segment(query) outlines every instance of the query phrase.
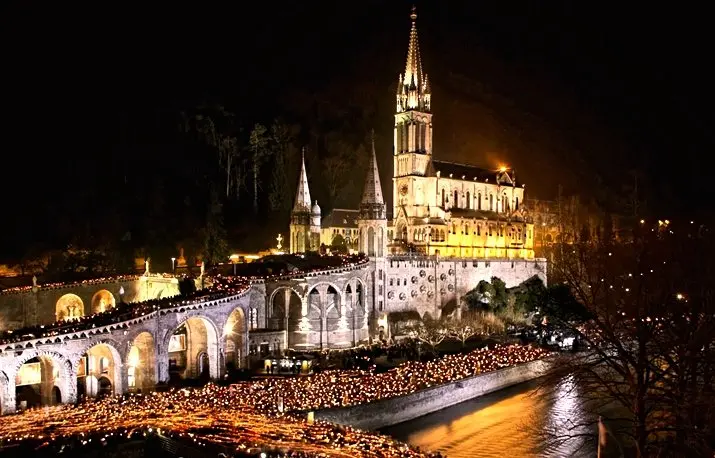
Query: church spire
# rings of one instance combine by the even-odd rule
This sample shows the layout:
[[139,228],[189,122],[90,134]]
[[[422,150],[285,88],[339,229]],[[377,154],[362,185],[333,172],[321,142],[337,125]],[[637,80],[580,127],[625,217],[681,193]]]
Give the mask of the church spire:
[[409,39],[408,51],[404,74],[399,76],[397,96],[397,111],[400,112],[411,110],[430,111],[430,91],[426,75],[423,74],[418,39],[416,21],[417,17],[416,8],[413,5],[410,17],[412,24]]
[[295,202],[293,212],[305,212],[310,213],[311,209],[311,200],[307,178],[305,162],[305,148],[303,148],[302,155],[301,169]]
[[372,150],[370,164],[369,164],[364,188],[360,207],[361,213],[361,218],[374,220],[386,218],[385,207],[380,180],[376,156],[374,136],[374,129],[371,136]]

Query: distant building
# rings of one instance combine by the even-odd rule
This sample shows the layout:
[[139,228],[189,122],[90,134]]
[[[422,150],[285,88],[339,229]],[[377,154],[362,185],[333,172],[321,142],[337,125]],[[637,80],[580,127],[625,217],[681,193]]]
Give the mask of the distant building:
[[359,211],[352,209],[333,209],[333,211],[322,219],[320,241],[321,245],[329,247],[334,244],[337,236],[341,237],[348,247],[356,244],[359,235],[358,226]]

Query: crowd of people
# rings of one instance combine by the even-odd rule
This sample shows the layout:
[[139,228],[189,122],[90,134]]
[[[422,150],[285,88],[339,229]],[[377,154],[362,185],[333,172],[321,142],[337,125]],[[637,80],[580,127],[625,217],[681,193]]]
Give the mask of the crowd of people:
[[382,435],[304,418],[302,413],[330,407],[355,405],[408,394],[416,391],[545,357],[549,352],[537,347],[522,345],[497,346],[463,354],[451,355],[427,362],[407,362],[385,373],[370,371],[330,370],[300,378],[274,378],[236,384],[225,387],[210,384],[200,389],[182,389],[144,395],[115,396],[68,405],[29,410],[17,415],[6,417],[0,423],[0,435],[5,446],[27,447],[34,452],[61,447],[93,449],[137,436],[161,435],[203,447],[221,448],[241,456],[264,453],[268,456],[380,457],[435,457],[440,455],[425,453]]
[[225,387],[210,384],[200,389],[182,389],[159,393],[110,397],[82,402],[74,406],[67,405],[26,411],[21,414],[4,418],[0,425],[0,434],[6,446],[18,445],[30,447],[34,450],[65,445],[80,448],[102,447],[120,437],[132,438],[135,434],[160,434],[203,447],[221,447],[242,453],[264,453],[268,456],[380,457],[434,457],[440,455],[425,453],[382,435],[304,418],[303,413],[324,408],[361,404],[408,394],[427,388],[546,357],[549,353],[541,348],[525,345],[497,345],[467,353],[447,356],[427,362],[409,361],[385,373],[369,371],[330,370],[300,378],[274,378],[236,384]]

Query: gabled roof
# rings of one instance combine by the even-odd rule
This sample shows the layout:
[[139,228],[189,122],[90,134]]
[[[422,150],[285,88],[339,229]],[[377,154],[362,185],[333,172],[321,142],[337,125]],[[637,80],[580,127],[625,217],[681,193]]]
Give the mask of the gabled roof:
[[345,228],[358,228],[357,220],[359,216],[359,211],[350,209],[333,209],[333,211],[322,219],[321,227],[326,228],[330,227]]
[[444,178],[450,178],[471,181],[475,181],[482,182],[497,183],[497,178],[500,183],[513,185],[512,179],[507,172],[503,172],[481,168],[473,165],[438,160],[432,159],[428,166],[426,175],[434,177],[439,172],[440,176]]

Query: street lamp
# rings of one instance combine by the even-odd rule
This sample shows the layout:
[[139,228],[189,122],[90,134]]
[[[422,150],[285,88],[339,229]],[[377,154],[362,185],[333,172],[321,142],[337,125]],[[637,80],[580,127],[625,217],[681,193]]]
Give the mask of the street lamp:
[[176,259],[175,257],[171,257],[172,265],[172,273],[175,273],[175,263]]

